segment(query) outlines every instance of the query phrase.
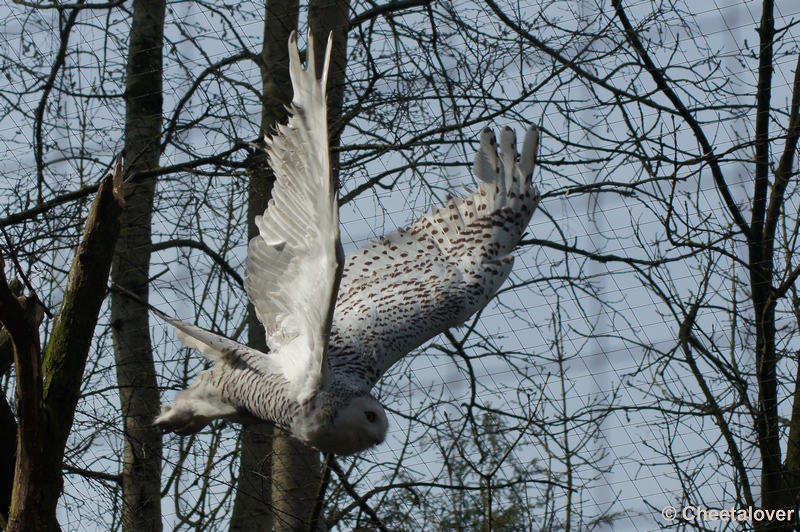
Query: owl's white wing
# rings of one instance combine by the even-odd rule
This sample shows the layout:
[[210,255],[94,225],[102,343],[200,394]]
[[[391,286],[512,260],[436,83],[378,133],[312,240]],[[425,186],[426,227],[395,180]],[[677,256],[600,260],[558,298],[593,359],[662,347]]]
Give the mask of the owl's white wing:
[[343,259],[339,231],[338,204],[330,169],[326,98],[326,84],[331,52],[331,37],[328,41],[321,80],[316,78],[313,39],[309,32],[306,70],[302,70],[296,35],[293,31],[289,41],[290,73],[294,93],[287,125],[278,125],[278,134],[266,140],[269,161],[276,178],[268,208],[256,221],[260,234],[250,241],[246,267],[245,288],[266,331],[268,344],[272,352],[281,351],[280,360],[283,372],[291,383],[320,387],[324,376],[323,361],[326,353],[334,306],[343,265]]
[[343,256],[339,235],[338,206],[330,169],[326,101],[326,84],[331,52],[331,39],[328,40],[321,80],[316,78],[313,39],[309,33],[306,71],[302,69],[296,35],[292,33],[289,42],[290,74],[294,93],[287,125],[279,126],[277,134],[266,140],[269,161],[276,178],[268,208],[256,221],[260,234],[249,243],[245,288],[267,333],[269,353],[263,353],[216,334],[158,313],[166,321],[175,327],[182,342],[199,351],[216,364],[211,368],[200,372],[197,379],[170,404],[163,405],[154,423],[165,431],[186,434],[197,432],[214,419],[224,418],[236,421],[270,421],[291,430],[301,403],[326,384],[325,359],[334,306],[343,267]]
[[441,332],[460,324],[486,305],[510,274],[513,264],[512,252],[522,236],[539,201],[539,191],[531,183],[538,147],[538,129],[532,128],[526,133],[521,155],[517,158],[515,132],[507,126],[501,133],[499,155],[494,134],[489,128],[482,133],[480,148],[475,158],[474,173],[481,182],[478,190],[465,196],[448,199],[446,204],[423,216],[410,227],[392,233],[363,247],[347,258],[335,311],[328,360],[331,369],[358,387],[369,390],[390,367],[409,352]]

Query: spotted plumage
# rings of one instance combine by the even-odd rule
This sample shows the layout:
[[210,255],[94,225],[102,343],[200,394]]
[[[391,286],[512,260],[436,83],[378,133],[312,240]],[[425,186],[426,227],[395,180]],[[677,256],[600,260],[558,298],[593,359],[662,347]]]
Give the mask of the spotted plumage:
[[307,70],[302,70],[294,33],[290,39],[290,71],[294,92],[290,120],[267,143],[267,152],[276,177],[272,200],[264,214],[256,219],[261,234],[249,243],[245,288],[266,331],[269,353],[263,353],[202,329],[162,315],[177,331],[179,339],[214,362],[188,389],[179,393],[172,405],[164,405],[155,423],[165,431],[183,434],[197,432],[214,419],[223,418],[240,422],[270,421],[303,442],[328,453],[353,454],[383,442],[389,425],[384,409],[369,392],[390,367],[416,347],[449,328],[460,324],[486,305],[512,271],[514,251],[538,203],[540,193],[531,183],[539,137],[536,128],[528,130],[518,159],[514,131],[507,127],[501,132],[499,150],[492,130],[483,131],[473,170],[480,183],[478,190],[452,199],[407,227],[370,243],[344,259],[339,236],[338,205],[330,171],[325,88],[331,49],[329,38],[322,78],[316,80],[312,40],[309,34]]

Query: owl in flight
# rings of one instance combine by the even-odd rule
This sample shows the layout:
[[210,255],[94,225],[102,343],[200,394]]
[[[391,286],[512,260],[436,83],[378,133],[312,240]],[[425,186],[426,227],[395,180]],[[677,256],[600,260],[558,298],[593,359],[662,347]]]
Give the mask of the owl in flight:
[[290,73],[294,93],[288,122],[265,144],[276,180],[267,210],[255,220],[261,233],[249,243],[244,287],[266,331],[269,353],[264,353],[195,326],[162,315],[177,331],[178,339],[215,363],[169,405],[164,405],[154,423],[164,431],[183,435],[196,432],[219,417],[243,423],[269,421],[292,434],[296,439],[319,450],[344,455],[357,453],[384,442],[388,427],[386,412],[370,391],[384,373],[409,352],[440,333],[461,324],[487,304],[512,271],[513,253],[538,203],[539,191],[531,184],[538,146],[538,130],[528,129],[518,158],[514,131],[507,127],[501,132],[499,155],[493,131],[483,131],[473,170],[480,183],[479,190],[451,199],[411,225],[368,244],[344,259],[340,238],[337,195],[331,176],[327,125],[326,84],[332,47],[329,37],[321,80],[316,78],[313,40],[309,33],[306,70],[302,69],[295,32],[289,37]]

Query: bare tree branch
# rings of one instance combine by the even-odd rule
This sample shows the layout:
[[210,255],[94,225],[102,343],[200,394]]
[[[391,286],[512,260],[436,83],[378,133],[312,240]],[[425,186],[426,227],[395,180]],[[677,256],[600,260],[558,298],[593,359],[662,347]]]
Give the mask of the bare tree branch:
[[749,226],[742,215],[738,206],[733,198],[719,164],[718,157],[700,125],[693,115],[686,107],[670,85],[661,69],[657,67],[642,44],[636,31],[631,24],[622,6],[621,0],[611,0],[616,14],[623,26],[628,41],[638,54],[660,91],[664,93],[673,104],[680,115],[689,125],[702,148],[702,158],[708,163],[718,190],[722,196],[730,213],[743,235],[749,239],[753,237]]

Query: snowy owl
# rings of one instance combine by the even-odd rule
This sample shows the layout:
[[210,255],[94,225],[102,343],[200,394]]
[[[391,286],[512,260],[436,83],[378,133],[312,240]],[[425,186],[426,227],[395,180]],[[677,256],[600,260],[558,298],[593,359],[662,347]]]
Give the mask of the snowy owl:
[[290,73],[294,93],[288,120],[265,145],[276,180],[267,210],[256,219],[260,234],[249,242],[244,286],[266,331],[269,353],[264,353],[192,325],[164,316],[184,344],[201,352],[214,363],[169,405],[164,405],[154,423],[166,432],[196,433],[213,420],[223,418],[240,422],[269,421],[292,434],[295,438],[319,450],[344,455],[358,453],[383,442],[388,430],[387,414],[370,391],[384,373],[409,352],[440,333],[463,322],[486,305],[512,271],[513,253],[538,203],[539,192],[531,183],[538,145],[538,132],[534,127],[526,132],[521,155],[517,156],[515,132],[507,126],[500,135],[499,155],[494,134],[489,128],[482,133],[473,171],[481,183],[477,191],[452,199],[415,222],[359,249],[345,260],[340,240],[337,196],[331,177],[327,126],[326,83],[332,46],[329,37],[321,80],[316,78],[312,36],[307,39],[307,69],[303,70],[294,32],[289,39]]

